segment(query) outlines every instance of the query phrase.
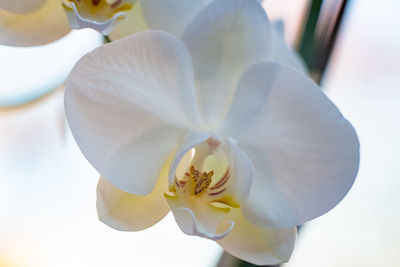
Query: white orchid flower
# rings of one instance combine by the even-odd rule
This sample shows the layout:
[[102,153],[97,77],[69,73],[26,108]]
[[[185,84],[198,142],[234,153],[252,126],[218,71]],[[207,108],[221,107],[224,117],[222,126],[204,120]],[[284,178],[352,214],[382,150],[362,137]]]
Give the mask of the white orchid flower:
[[216,240],[228,253],[255,264],[277,264],[288,260],[294,247],[297,226],[330,210],[346,195],[356,176],[359,160],[359,145],[356,133],[350,124],[314,82],[292,67],[275,62],[282,56],[273,56],[273,51],[288,51],[280,48],[272,49],[271,28],[265,13],[259,4],[250,0],[216,0],[195,16],[180,38],[162,31],[145,31],[105,45],[84,56],[75,66],[69,77],[65,94],[66,113],[74,138],[87,159],[101,174],[97,190],[97,207],[100,220],[118,230],[136,231],[144,229],[158,222],[171,210],[180,229],[185,233]]

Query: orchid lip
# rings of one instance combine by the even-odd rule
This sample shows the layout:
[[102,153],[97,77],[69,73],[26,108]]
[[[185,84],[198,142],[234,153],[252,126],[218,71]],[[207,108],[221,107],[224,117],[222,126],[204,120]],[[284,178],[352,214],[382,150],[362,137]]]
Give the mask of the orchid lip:
[[243,162],[237,160],[236,155],[237,150],[232,147],[236,142],[232,139],[223,139],[216,133],[211,133],[190,132],[175,157],[174,162],[171,166],[170,175],[173,175],[168,190],[164,195],[168,202],[176,220],[182,231],[190,235],[195,235],[214,240],[218,240],[225,237],[233,229],[233,223],[229,218],[231,212],[235,209],[239,209],[249,186],[247,182],[251,183],[251,179],[240,181],[236,181],[247,175],[237,175],[238,169],[242,167]]
[[122,0],[103,0],[91,0],[89,4],[84,4],[82,0],[64,0],[63,5],[69,19],[71,27],[75,29],[88,28],[92,28],[105,35],[110,34],[118,21],[127,17],[126,11],[132,10],[133,4],[131,3],[126,3],[124,4]]
[[190,215],[192,224],[191,225],[192,229],[190,233],[190,231],[184,231],[186,234],[199,236],[202,237],[215,241],[219,240],[225,237],[230,233],[233,228],[235,223],[233,221],[229,221],[229,226],[224,232],[211,234],[200,230],[197,225],[196,222],[196,217],[192,210],[188,208],[184,207],[180,207],[182,208],[178,208],[178,212],[186,213]]

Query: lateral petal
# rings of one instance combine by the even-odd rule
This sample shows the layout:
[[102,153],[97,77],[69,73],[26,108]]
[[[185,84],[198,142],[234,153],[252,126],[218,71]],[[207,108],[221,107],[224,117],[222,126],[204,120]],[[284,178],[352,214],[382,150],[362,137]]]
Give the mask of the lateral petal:
[[194,95],[193,80],[190,58],[183,43],[178,39],[166,33],[154,31],[149,31],[133,35],[101,47],[86,55],[76,64],[67,81],[65,97],[66,114],[74,137],[82,152],[93,166],[110,182],[120,189],[130,194],[147,195],[152,191],[164,163],[182,141],[187,131],[199,123],[199,115]]
[[359,162],[359,142],[354,129],[314,82],[295,70],[276,63],[262,63],[251,68],[244,74],[240,82],[230,109],[221,127],[222,132],[238,140],[238,145],[251,160],[255,169],[254,179],[247,202],[243,207],[244,214],[252,223],[267,227],[287,228],[301,224],[330,210],[345,196],[351,187],[357,174]]

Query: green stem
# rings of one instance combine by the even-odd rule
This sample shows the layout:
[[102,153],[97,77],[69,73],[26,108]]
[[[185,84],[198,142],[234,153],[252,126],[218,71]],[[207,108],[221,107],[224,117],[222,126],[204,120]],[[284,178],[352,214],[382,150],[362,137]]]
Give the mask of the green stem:
[[314,42],[314,38],[315,30],[317,26],[319,16],[323,0],[312,0],[308,15],[307,21],[304,30],[300,44],[299,48],[299,52],[302,56],[305,62],[310,70],[312,67],[313,52]]
[[105,44],[112,42],[112,41],[109,37],[108,35],[104,35],[103,38]]
[[326,5],[327,10],[322,17],[321,9],[323,0],[312,0],[306,26],[301,41],[299,48],[299,52],[302,56],[313,78],[317,83],[321,83],[325,71],[329,62],[329,59],[332,53],[340,27],[344,17],[345,11],[348,6],[349,0],[331,0],[337,2],[337,5]]
[[331,54],[332,54],[341,25],[342,24],[346,9],[348,6],[349,0],[341,0],[339,7],[337,12],[331,12],[337,16],[332,16],[336,19],[332,19],[326,24],[333,25],[333,30],[329,32],[324,30],[321,35],[316,38],[318,41],[315,45],[315,50],[318,56],[313,59],[313,63],[316,74],[317,82],[320,83],[324,73],[328,65]]

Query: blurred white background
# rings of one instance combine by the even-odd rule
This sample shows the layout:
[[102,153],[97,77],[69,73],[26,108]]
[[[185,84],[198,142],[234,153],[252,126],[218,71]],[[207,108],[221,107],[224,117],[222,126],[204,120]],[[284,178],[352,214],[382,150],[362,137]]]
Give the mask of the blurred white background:
[[[125,267],[130,266],[215,266],[222,251],[214,242],[182,234],[170,214],[156,226],[144,231],[135,233],[119,232],[109,228],[98,221],[95,206],[95,191],[98,175],[81,154],[64,123],[62,89],[40,102],[20,109],[0,109],[0,267],[109,266]],[[356,128],[361,142],[361,163],[359,175],[350,193],[334,210],[308,224],[302,229],[292,258],[286,267],[335,266],[398,266],[400,209],[400,45],[400,2],[395,0],[360,0],[351,2],[324,84],[324,90]],[[0,96],[8,101],[19,101],[19,95],[31,88],[35,94],[46,88],[40,73],[52,78],[52,85],[59,85],[66,76],[68,70],[79,56],[97,45],[98,36],[86,31],[53,44],[53,48],[34,48],[45,52],[40,56],[32,55],[31,63],[21,64],[31,52],[24,50],[0,47]],[[288,22],[288,40],[293,44],[297,23],[296,16],[302,12],[302,1],[269,0],[264,4],[271,12],[271,17],[278,18],[283,14]],[[83,46],[76,46],[76,38],[87,38]]]

